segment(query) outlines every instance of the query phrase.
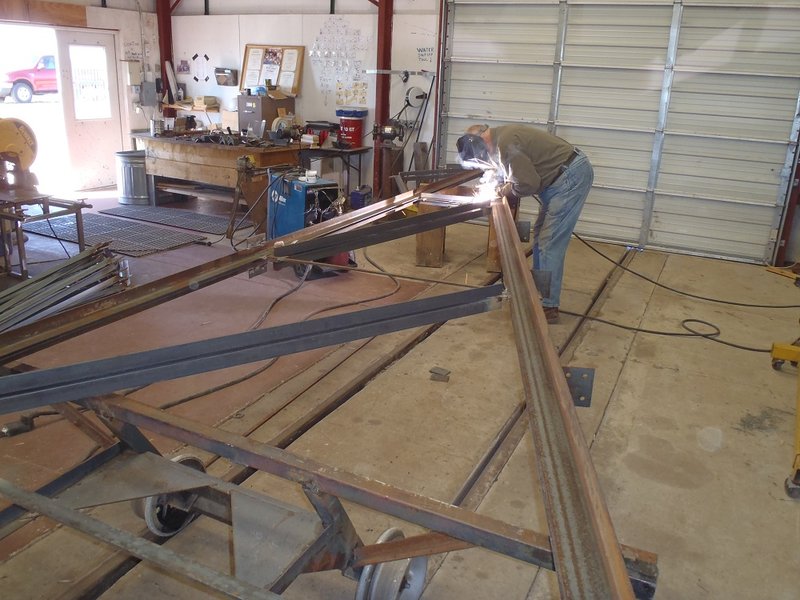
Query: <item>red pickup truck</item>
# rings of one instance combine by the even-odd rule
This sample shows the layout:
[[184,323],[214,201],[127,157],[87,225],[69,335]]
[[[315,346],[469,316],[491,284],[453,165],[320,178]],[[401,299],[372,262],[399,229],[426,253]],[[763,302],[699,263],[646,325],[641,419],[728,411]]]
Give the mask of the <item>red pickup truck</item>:
[[10,95],[18,102],[25,103],[30,102],[35,94],[53,93],[57,92],[57,77],[54,56],[48,55],[40,58],[35,67],[10,72],[6,74],[6,82],[0,85],[0,102]]

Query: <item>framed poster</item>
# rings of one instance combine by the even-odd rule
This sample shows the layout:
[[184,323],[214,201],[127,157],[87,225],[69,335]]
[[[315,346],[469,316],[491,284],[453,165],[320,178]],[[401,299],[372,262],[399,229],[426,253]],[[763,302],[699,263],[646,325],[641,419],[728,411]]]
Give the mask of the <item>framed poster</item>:
[[259,86],[277,86],[279,90],[288,96],[297,96],[300,91],[304,53],[304,46],[287,46],[247,44],[244,53],[239,88],[242,90]]

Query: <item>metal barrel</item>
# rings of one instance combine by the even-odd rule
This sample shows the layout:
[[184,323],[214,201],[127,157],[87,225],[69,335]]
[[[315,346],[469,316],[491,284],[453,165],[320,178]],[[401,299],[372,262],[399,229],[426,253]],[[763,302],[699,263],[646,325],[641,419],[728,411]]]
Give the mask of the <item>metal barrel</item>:
[[116,152],[117,164],[117,189],[120,204],[150,205],[145,166],[145,150],[139,151],[124,151]]

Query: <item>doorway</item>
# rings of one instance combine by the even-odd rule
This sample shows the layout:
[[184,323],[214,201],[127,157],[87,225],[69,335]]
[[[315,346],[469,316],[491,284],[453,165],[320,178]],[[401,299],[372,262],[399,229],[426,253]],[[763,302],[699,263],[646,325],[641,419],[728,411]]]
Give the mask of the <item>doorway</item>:
[[[51,28],[41,26],[0,23],[0,118],[14,118],[25,122],[35,133],[37,145],[36,158],[31,169],[38,179],[40,191],[63,197],[75,191],[112,186],[116,182],[115,152],[123,149],[114,35],[108,32]],[[14,73],[13,81],[6,82],[7,73]],[[16,81],[18,93],[13,92]]]
[[57,29],[56,34],[63,113],[69,161],[71,165],[69,176],[72,189],[85,190],[111,186],[116,183],[115,164],[115,153],[122,149],[122,135],[116,67],[116,57],[113,33]]

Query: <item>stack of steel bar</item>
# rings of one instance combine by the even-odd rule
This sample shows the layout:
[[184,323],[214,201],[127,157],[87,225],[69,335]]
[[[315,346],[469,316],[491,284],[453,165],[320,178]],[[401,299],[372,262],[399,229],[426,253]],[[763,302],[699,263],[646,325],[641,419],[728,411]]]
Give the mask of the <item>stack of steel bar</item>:
[[39,276],[0,292],[0,332],[16,328],[74,306],[101,298],[120,291],[128,286],[129,281],[127,261],[119,258],[107,249],[108,243],[84,251]]

